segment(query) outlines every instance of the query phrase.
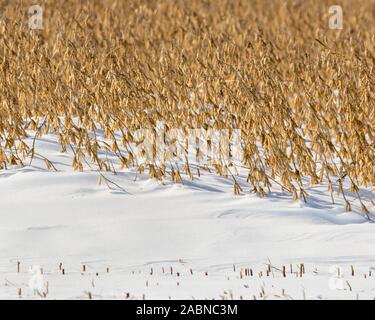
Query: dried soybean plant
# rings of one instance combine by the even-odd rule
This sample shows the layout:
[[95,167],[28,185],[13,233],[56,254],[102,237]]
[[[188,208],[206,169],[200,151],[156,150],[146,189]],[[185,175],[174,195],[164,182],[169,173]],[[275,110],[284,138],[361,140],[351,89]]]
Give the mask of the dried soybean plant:
[[[328,29],[329,1],[231,0],[200,1],[196,0],[72,1],[46,0],[39,3],[44,9],[44,30],[28,30],[26,14],[30,1],[1,1],[0,37],[0,169],[30,165],[35,156],[43,157],[49,170],[55,166],[35,149],[35,140],[48,132],[57,134],[62,152],[74,150],[73,169],[82,171],[86,162],[95,165],[101,170],[114,171],[114,165],[104,154],[116,155],[122,167],[134,168],[162,181],[168,174],[173,181],[180,182],[183,172],[192,178],[196,173],[185,156],[182,167],[173,153],[165,154],[161,165],[151,162],[145,163],[134,150],[141,144],[143,138],[133,133],[142,128],[154,128],[161,120],[167,128],[179,128],[184,131],[194,128],[215,129],[240,129],[243,150],[242,165],[247,170],[250,189],[263,197],[277,183],[295,199],[306,198],[306,185],[327,184],[334,202],[334,190],[341,194],[349,211],[348,193],[355,193],[365,215],[370,213],[359,191],[360,186],[371,188],[375,183],[375,118],[374,95],[375,9],[372,1],[339,1],[345,12],[345,26],[343,30]],[[216,164],[199,169],[213,170],[224,176],[228,175],[227,164]],[[233,174],[235,194],[243,191]],[[99,128],[104,131],[105,140],[95,134]],[[344,181],[350,182],[350,190],[344,190]],[[25,141],[32,136],[32,144]]]

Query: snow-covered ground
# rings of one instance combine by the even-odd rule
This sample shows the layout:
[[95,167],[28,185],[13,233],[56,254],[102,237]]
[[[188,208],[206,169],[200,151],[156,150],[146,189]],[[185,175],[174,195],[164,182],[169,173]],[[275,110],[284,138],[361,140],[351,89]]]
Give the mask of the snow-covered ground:
[[[0,298],[41,298],[34,289],[41,293],[46,291],[45,285],[48,281],[48,298],[164,298],[254,299],[273,298],[314,299],[318,298],[361,299],[375,299],[375,225],[363,217],[355,200],[352,204],[353,212],[346,212],[341,198],[337,196],[334,206],[325,186],[309,188],[307,202],[293,202],[290,196],[276,189],[265,199],[250,193],[244,177],[238,179],[245,191],[239,196],[233,195],[233,182],[204,171],[192,181],[183,175],[183,184],[161,183],[129,170],[119,170],[117,174],[103,173],[127,191],[109,190],[105,184],[98,186],[98,173],[93,170],[73,172],[71,168],[72,155],[60,153],[56,137],[51,133],[37,140],[35,149],[54,163],[59,172],[47,170],[44,161],[38,156],[30,166],[0,172]],[[360,190],[367,201],[372,196],[368,190]],[[302,262],[306,268],[302,278],[299,273]],[[370,213],[374,216],[375,208],[369,204]],[[247,274],[246,268],[253,270],[253,276]],[[351,264],[356,272],[351,276]],[[285,278],[282,271],[283,264],[286,270]],[[272,272],[267,275],[268,263]]]

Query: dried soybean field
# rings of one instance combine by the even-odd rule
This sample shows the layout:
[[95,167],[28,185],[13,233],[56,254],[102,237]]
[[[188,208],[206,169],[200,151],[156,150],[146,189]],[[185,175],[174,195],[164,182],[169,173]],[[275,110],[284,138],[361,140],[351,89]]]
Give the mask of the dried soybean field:
[[[0,270],[7,274],[15,261],[49,265],[52,271],[58,262],[68,260],[73,266],[98,262],[101,268],[114,264],[129,271],[133,265],[143,268],[181,259],[204,272],[218,271],[218,265],[229,271],[232,265],[263,264],[270,258],[277,266],[306,263],[322,265],[338,264],[345,269],[358,262],[358,268],[374,268],[375,177],[375,2],[368,0],[338,0],[333,12],[331,1],[232,0],[138,0],[66,0],[10,1],[0,0],[0,218],[2,222]],[[221,279],[210,294],[220,298]],[[344,282],[343,289],[352,299],[356,294]],[[247,297],[265,297],[261,288]],[[235,285],[242,286],[242,275],[237,272]],[[332,27],[341,19],[341,28]]]

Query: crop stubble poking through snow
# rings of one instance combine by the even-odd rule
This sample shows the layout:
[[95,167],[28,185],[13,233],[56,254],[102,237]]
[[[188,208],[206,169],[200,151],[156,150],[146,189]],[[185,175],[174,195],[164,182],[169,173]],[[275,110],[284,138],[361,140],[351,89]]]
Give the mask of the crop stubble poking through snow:
[[24,264],[19,262],[17,270],[8,271],[5,284],[0,291],[0,296],[24,299],[39,297],[50,299],[61,298],[96,299],[180,299],[249,300],[259,300],[278,299],[283,300],[306,299],[375,299],[374,278],[374,270],[363,267],[351,266],[344,267],[336,265],[329,266],[323,265],[298,264],[276,265],[269,263],[261,265],[222,265],[211,268],[208,273],[205,268],[194,268],[182,261],[171,261],[168,263],[158,263],[117,268],[98,268],[94,265],[78,265],[50,264],[47,269],[35,265],[26,270]]
[[[44,10],[43,30],[29,30],[24,14],[31,1],[1,1],[0,78],[0,170],[6,170],[15,166],[28,166],[36,156],[45,160],[47,168],[54,170],[54,164],[42,155],[27,138],[38,138],[50,132],[57,135],[62,151],[74,151],[73,169],[81,171],[93,166],[101,171],[114,171],[126,167],[147,173],[157,180],[170,179],[178,183],[183,173],[193,179],[202,170],[210,170],[233,180],[235,193],[246,192],[236,181],[236,171],[227,163],[209,163],[197,169],[185,156],[176,162],[177,154],[165,152],[161,163],[141,158],[144,137],[133,134],[140,128],[155,129],[158,122],[164,123],[166,131],[176,127],[186,132],[190,129],[229,129],[230,136],[235,128],[241,131],[242,160],[240,165],[247,170],[249,190],[263,197],[278,184],[295,199],[307,197],[306,185],[326,184],[335,202],[334,189],[343,197],[347,210],[351,210],[343,183],[349,184],[364,214],[371,219],[373,199],[361,197],[360,187],[374,188],[375,180],[374,153],[375,149],[374,67],[375,37],[373,1],[339,1],[345,11],[345,29],[330,31],[327,24],[329,1],[235,1],[227,0],[205,1],[115,1],[66,1],[39,1]],[[114,163],[107,156],[108,152],[116,155],[118,161]],[[103,130],[106,140],[100,140],[96,133]],[[164,141],[167,145],[177,142],[173,140]]]

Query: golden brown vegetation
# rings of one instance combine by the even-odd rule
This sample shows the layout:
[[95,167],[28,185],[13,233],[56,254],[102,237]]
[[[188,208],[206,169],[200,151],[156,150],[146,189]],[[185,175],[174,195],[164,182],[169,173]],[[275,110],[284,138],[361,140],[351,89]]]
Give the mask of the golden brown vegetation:
[[[111,164],[97,154],[100,149],[115,152],[123,166],[145,170],[152,176],[162,180],[166,173],[166,167],[140,164],[128,146],[135,141],[132,132],[142,127],[154,128],[156,121],[164,121],[168,128],[240,128],[244,147],[243,165],[249,170],[248,183],[258,195],[264,195],[274,183],[279,183],[296,198],[306,196],[302,179],[309,178],[312,185],[325,181],[332,193],[335,184],[344,198],[343,180],[351,181],[351,192],[356,192],[364,213],[368,212],[358,192],[360,186],[373,186],[375,182],[374,152],[375,148],[374,66],[375,62],[375,6],[372,1],[338,1],[344,11],[344,30],[329,30],[328,25],[330,1],[303,0],[299,1],[259,0],[248,1],[216,0],[209,1],[185,0],[148,1],[94,0],[77,1],[39,0],[44,10],[44,30],[29,30],[27,12],[31,1],[0,1],[0,66],[1,72],[0,83],[0,168],[5,169],[11,165],[26,166],[38,151],[23,141],[32,131],[38,136],[52,131],[58,134],[62,151],[74,148],[74,169],[82,170],[86,156],[101,169],[111,170]],[[98,128],[102,128],[111,144],[104,144],[91,135]],[[177,182],[180,178],[180,169],[172,166],[172,176]],[[235,190],[239,194],[242,190],[236,183]],[[188,162],[184,170],[191,175]],[[47,165],[53,169],[53,164],[46,159]],[[120,133],[121,139],[116,138],[115,133]],[[210,103],[214,108],[205,108]],[[215,170],[220,173],[220,165]]]

